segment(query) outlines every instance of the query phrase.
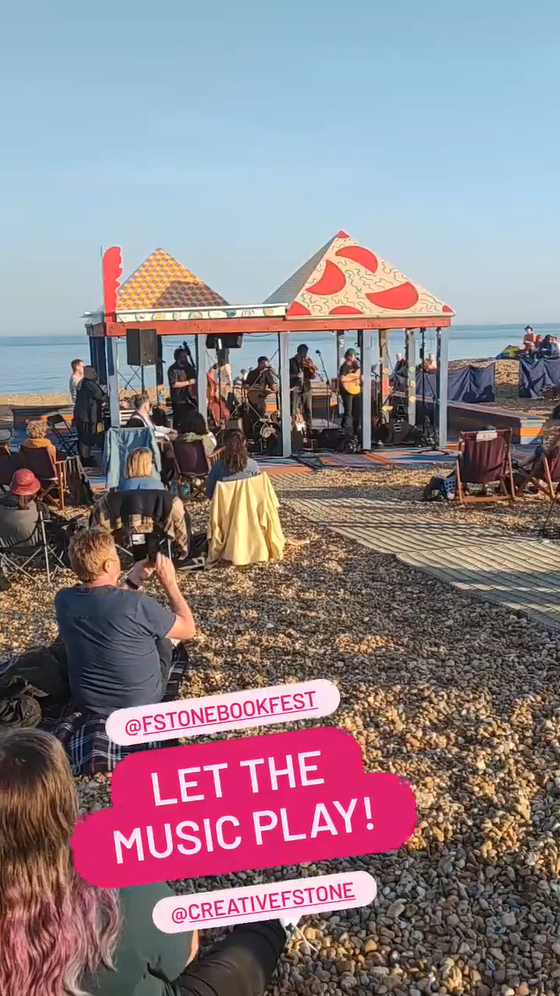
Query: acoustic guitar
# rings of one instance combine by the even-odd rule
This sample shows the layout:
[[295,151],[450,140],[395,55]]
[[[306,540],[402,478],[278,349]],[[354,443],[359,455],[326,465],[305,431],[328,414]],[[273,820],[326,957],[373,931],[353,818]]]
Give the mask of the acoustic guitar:
[[353,395],[357,395],[361,393],[361,372],[359,368],[358,368],[340,377],[341,385],[348,394]]

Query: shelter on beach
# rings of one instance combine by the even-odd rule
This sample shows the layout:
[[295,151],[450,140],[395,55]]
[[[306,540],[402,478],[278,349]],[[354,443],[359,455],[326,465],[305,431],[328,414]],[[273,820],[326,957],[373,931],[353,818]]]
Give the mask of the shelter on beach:
[[339,358],[342,362],[345,332],[357,330],[363,379],[363,449],[371,449],[372,367],[378,368],[382,396],[388,395],[388,338],[394,329],[405,332],[409,422],[415,422],[417,334],[435,328],[438,360],[437,421],[440,447],[447,441],[447,397],[448,331],[454,313],[451,308],[341,230],[260,305],[232,305],[162,249],[156,249],[121,286],[122,260],[120,247],[112,247],[104,253],[102,265],[104,299],[102,312],[84,315],[92,347],[92,357],[99,370],[106,369],[109,388],[112,425],[119,426],[119,369],[118,344],[131,330],[155,330],[161,348],[161,336],[195,336],[199,406],[204,413],[206,391],[205,336],[245,335],[271,333],[278,334],[279,384],[283,456],[291,455],[291,422],[289,380],[289,333],[300,332],[307,338],[314,333],[336,332]]

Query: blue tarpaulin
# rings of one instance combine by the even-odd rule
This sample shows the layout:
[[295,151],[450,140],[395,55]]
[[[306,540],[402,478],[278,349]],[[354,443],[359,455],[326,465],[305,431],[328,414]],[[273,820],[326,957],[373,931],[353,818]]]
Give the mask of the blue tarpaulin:
[[553,388],[560,391],[560,359],[530,358],[522,358],[519,364],[519,398],[542,399],[546,389]]
[[[448,377],[448,401],[476,404],[482,404],[495,401],[495,364],[491,363],[483,367],[469,365],[449,370]],[[433,373],[416,372],[416,390],[417,404],[416,419],[417,423],[423,419],[422,406],[422,397],[426,402],[426,407],[432,407],[437,394],[437,375]],[[401,376],[395,378],[395,390],[404,393],[406,389],[406,378]]]

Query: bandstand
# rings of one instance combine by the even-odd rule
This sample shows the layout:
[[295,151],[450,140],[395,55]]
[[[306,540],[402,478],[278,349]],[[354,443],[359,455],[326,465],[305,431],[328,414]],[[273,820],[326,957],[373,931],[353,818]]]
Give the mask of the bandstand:
[[291,456],[291,420],[289,375],[290,333],[298,333],[311,344],[313,334],[331,332],[337,335],[338,361],[342,362],[345,332],[357,332],[363,380],[362,448],[369,451],[372,443],[372,369],[379,371],[375,380],[382,399],[389,395],[388,347],[391,334],[397,330],[404,333],[407,374],[405,402],[410,423],[415,424],[418,339],[425,329],[436,330],[437,369],[436,426],[440,448],[447,443],[447,395],[448,339],[453,310],[341,230],[260,305],[231,305],[162,249],[156,249],[122,285],[122,259],[120,247],[106,249],[102,259],[103,310],[85,315],[93,362],[101,376],[106,371],[112,425],[119,426],[119,392],[122,387],[118,346],[130,330],[155,329],[160,344],[163,336],[195,337],[199,409],[206,415],[206,336],[276,334],[278,338],[279,372],[279,399],[283,457]]

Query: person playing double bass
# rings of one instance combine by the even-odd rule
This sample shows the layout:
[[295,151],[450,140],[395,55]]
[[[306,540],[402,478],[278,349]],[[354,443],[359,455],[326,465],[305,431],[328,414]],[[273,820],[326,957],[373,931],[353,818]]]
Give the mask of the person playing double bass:
[[298,346],[296,353],[290,360],[289,365],[292,422],[295,423],[299,411],[301,410],[305,423],[306,437],[310,437],[313,428],[312,409],[311,404],[312,392],[311,383],[318,371],[308,355],[309,350],[307,345],[303,344]]
[[339,387],[344,411],[342,425],[343,430],[348,433],[352,432],[356,437],[358,434],[361,415],[361,372],[355,348],[349,348],[344,355],[344,361],[339,370]]

